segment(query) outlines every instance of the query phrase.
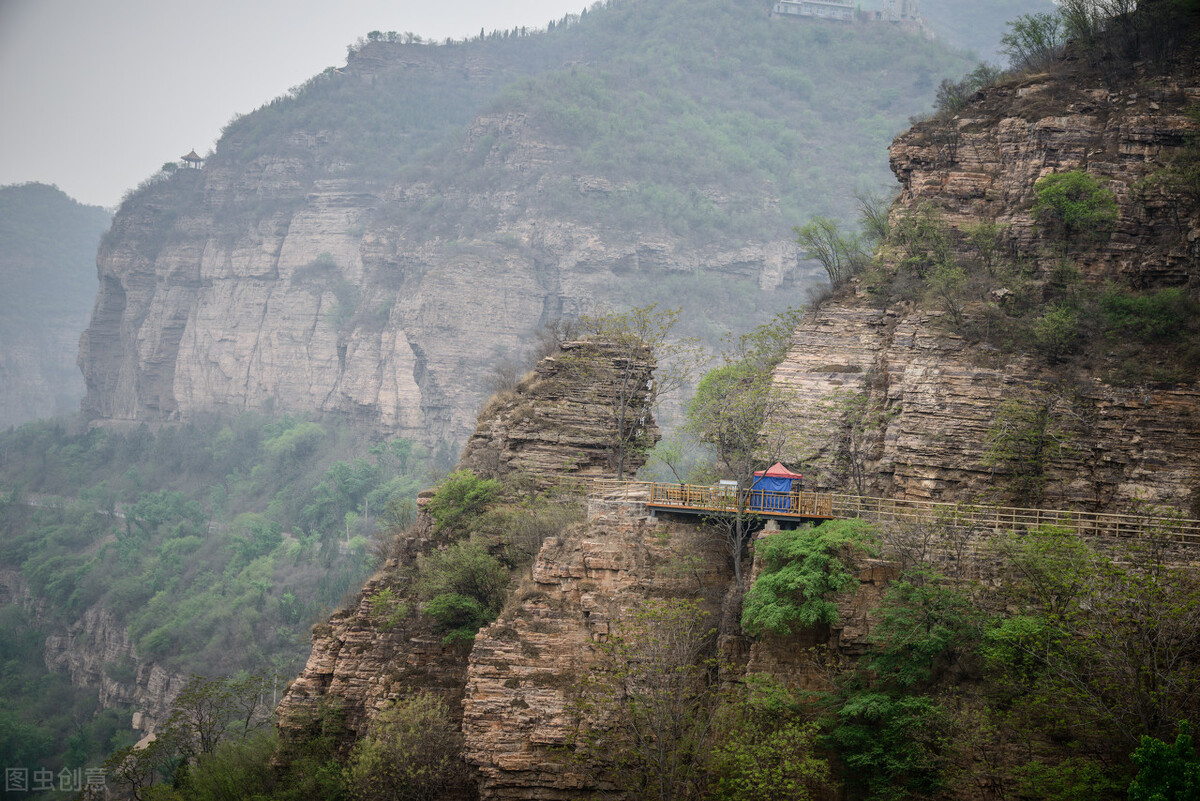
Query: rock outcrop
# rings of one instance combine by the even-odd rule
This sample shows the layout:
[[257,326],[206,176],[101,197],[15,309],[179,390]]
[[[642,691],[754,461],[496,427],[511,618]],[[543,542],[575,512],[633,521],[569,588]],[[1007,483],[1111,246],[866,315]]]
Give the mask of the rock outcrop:
[[[328,622],[314,626],[312,652],[302,673],[288,688],[277,712],[283,733],[302,737],[328,702],[336,703],[351,738],[363,734],[378,711],[421,690],[441,693],[458,715],[467,687],[469,645],[445,644],[430,619],[417,614],[392,617],[392,602],[409,601],[409,585],[419,556],[447,544],[435,536],[433,521],[423,507],[432,493],[426,492],[420,500],[417,524],[398,538],[392,557],[364,587],[353,606],[334,613]],[[499,394],[480,415],[478,427],[458,467],[484,474],[529,482],[540,490],[554,485],[572,487],[581,479],[610,476],[612,406],[605,403],[616,385],[634,386],[630,401],[644,400],[654,361],[644,349],[588,340],[563,343],[556,353],[541,360],[531,375],[512,390]],[[658,433],[651,415],[642,434],[653,439]]]
[[[806,317],[775,377],[790,397],[796,446],[808,455],[812,474],[827,486],[844,485],[848,418],[835,412],[839,398],[865,397],[878,415],[856,448],[868,476],[868,494],[934,500],[1007,500],[994,490],[1006,468],[984,458],[987,440],[1003,404],[1011,401],[1050,404],[1056,442],[1046,466],[1046,505],[1121,512],[1140,502],[1173,506],[1195,517],[1200,496],[1200,382],[1191,381],[1112,383],[1108,368],[1064,371],[1029,352],[1000,352],[983,338],[955,333],[946,314],[932,304],[893,299],[881,303],[866,281],[854,281],[848,289]],[[1099,178],[1116,197],[1121,212],[1111,236],[1070,255],[1084,282],[1095,286],[1111,281],[1135,288],[1195,285],[1200,279],[1200,215],[1156,180],[1195,130],[1184,110],[1200,100],[1198,72],[1186,67],[1168,77],[1145,76],[1140,85],[1110,90],[1069,71],[1034,76],[983,90],[958,116],[921,123],[897,139],[891,150],[892,167],[903,188],[892,222],[928,203],[936,207],[951,231],[951,245],[964,258],[974,257],[959,232],[972,223],[995,222],[1008,234],[1006,244],[1036,280],[1047,280],[1063,255],[1046,249],[1031,214],[1035,180],[1049,173],[1077,169]]]
[[[651,353],[644,347],[592,341],[565,342],[558,353],[540,361],[533,372],[512,390],[498,393],[480,415],[480,422],[467,443],[459,466],[486,476],[501,476],[516,473],[532,477],[540,488],[615,474],[617,414],[624,406],[633,425],[646,405],[655,364]],[[635,446],[639,443],[658,441],[658,431],[651,417],[645,425],[637,424],[628,431],[624,470],[631,475],[645,462],[644,449]]]
[[714,621],[719,620],[721,599],[732,575],[721,542],[696,525],[651,517],[642,503],[596,500],[589,502],[587,523],[546,541],[531,570],[500,619],[477,635],[467,671],[463,726],[468,759],[480,773],[481,797],[489,799],[571,799],[599,797],[610,787],[557,748],[567,745],[577,723],[573,706],[589,668],[598,658],[597,646],[618,630],[625,616],[649,598],[678,597],[698,600]]

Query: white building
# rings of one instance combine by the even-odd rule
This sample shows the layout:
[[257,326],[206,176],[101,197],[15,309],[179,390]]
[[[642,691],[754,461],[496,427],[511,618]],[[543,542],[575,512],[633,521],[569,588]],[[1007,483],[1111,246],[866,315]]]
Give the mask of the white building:
[[779,0],[775,4],[773,10],[775,14],[786,16],[800,16],[853,21],[854,17],[854,9],[853,0]]

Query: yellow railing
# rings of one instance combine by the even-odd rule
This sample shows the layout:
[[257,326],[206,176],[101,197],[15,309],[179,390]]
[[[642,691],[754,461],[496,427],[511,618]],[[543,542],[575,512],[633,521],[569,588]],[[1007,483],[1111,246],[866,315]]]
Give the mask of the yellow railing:
[[965,528],[1020,531],[1046,525],[1069,529],[1080,535],[1118,538],[1152,536],[1162,536],[1178,542],[1200,544],[1200,520],[1156,514],[1137,515],[1005,507],[979,504],[890,499],[837,493],[743,491],[740,496],[733,488],[634,481],[597,480],[593,482],[590,497],[601,500],[624,500],[697,513],[706,512],[727,513],[741,510],[770,517],[830,519],[861,518],[880,521],[931,522]]

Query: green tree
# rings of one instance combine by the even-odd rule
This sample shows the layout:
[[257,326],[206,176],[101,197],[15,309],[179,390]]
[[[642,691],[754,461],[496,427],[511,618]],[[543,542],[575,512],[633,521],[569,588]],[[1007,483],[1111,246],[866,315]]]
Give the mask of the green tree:
[[508,571],[503,564],[477,543],[457,542],[442,550],[434,551],[419,557],[415,587],[420,597],[426,602],[422,610],[436,619],[447,634],[447,641],[465,641],[473,638],[478,629],[495,619],[503,605],[510,579]]
[[827,217],[817,217],[794,229],[798,242],[803,249],[805,258],[817,260],[826,272],[831,286],[836,288],[865,267],[868,259],[857,236],[851,234],[843,235],[837,222]]
[[1184,801],[1200,797],[1200,759],[1197,755],[1190,732],[1188,721],[1181,721],[1178,725],[1178,732],[1174,743],[1170,744],[1156,738],[1143,735],[1138,746],[1129,757],[1138,768],[1138,773],[1129,788],[1129,801]]
[[1115,196],[1094,177],[1083,171],[1074,170],[1045,176],[1036,182],[1034,188],[1036,199],[1032,208],[1032,214],[1039,224],[1069,244],[1083,238],[1093,239],[1106,235],[1116,222],[1119,212]]
[[237,677],[211,679],[194,675],[176,698],[166,724],[166,737],[188,760],[213,753],[220,743],[229,740],[241,742],[257,730],[269,725],[271,710],[266,691],[269,681],[261,674],[250,674]]
[[484,479],[467,470],[461,470],[450,474],[441,482],[426,508],[435,522],[435,531],[448,533],[453,536],[462,536],[470,533],[471,528],[491,505],[499,500],[503,491],[502,483],[495,479]]
[[875,648],[867,661],[880,680],[904,691],[930,687],[947,671],[975,653],[980,643],[987,617],[967,594],[925,565],[918,565],[908,570],[888,587],[870,638]]
[[1001,542],[1000,552],[1009,569],[1004,601],[1019,612],[985,633],[984,657],[997,685],[1032,709],[1053,709],[1052,718],[1043,724],[1049,730],[1066,730],[1102,743],[1109,756],[1120,756],[1139,743],[1141,736],[1168,737],[1181,714],[1194,711],[1200,703],[1200,584],[1191,573],[1167,567],[1168,540],[1152,537],[1124,548],[1119,561],[1102,553],[1069,531],[1045,527]]
[[865,550],[872,535],[870,527],[861,520],[828,521],[817,527],[778,532],[762,539],[756,545],[756,555],[764,568],[745,595],[741,623],[744,630],[755,637],[766,634],[789,635],[811,626],[836,624],[839,620],[837,605],[829,596],[855,586],[856,580],[842,559],[844,553]]
[[372,723],[369,732],[355,746],[346,770],[353,797],[362,801],[432,801],[466,791],[468,778],[466,765],[462,758],[463,738],[445,701],[432,693],[421,692],[380,713]]
[[1076,352],[1082,339],[1081,324],[1078,311],[1066,304],[1058,304],[1049,308],[1030,325],[1030,332],[1034,348],[1053,364],[1064,362]]
[[829,738],[843,764],[848,785],[856,790],[859,797],[873,801],[894,801],[935,797],[945,785],[945,772],[948,765],[949,726],[944,711],[934,700],[922,696],[862,690],[848,695],[837,711]]
[[953,328],[958,330],[962,329],[967,298],[966,292],[968,280],[967,272],[959,265],[952,263],[943,263],[935,266],[928,278],[929,291],[942,304],[943,308],[950,316]]

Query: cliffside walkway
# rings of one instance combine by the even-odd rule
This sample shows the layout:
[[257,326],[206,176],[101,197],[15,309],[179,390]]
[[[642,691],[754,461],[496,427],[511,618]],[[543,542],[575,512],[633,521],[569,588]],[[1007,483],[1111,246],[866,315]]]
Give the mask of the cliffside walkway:
[[819,522],[823,520],[857,518],[880,522],[928,522],[962,528],[1002,531],[1023,531],[1046,525],[1064,528],[1086,537],[1125,538],[1154,536],[1185,544],[1200,545],[1200,520],[1157,514],[1119,514],[1006,507],[981,504],[904,500],[834,493],[744,491],[739,495],[732,488],[636,481],[596,480],[589,496],[599,500],[622,500],[645,504],[649,509],[696,515],[735,513],[740,506],[745,512],[769,519]]

